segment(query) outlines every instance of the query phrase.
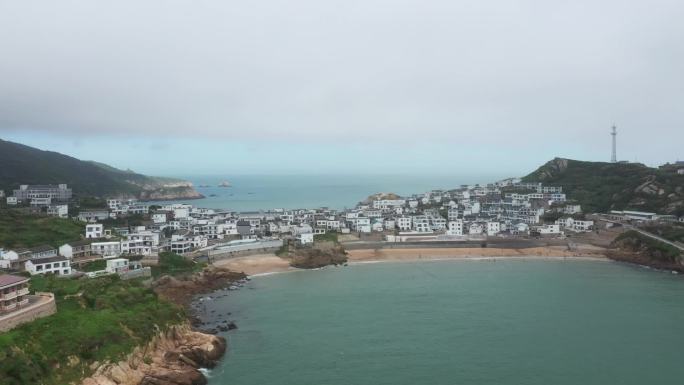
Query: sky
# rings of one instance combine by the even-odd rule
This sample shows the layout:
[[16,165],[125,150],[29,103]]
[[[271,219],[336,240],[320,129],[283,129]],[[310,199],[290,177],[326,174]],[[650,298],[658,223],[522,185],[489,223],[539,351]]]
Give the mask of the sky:
[[253,1],[215,0],[62,0],[0,1],[0,138],[156,175],[329,173],[398,174],[418,173],[524,175],[555,156],[602,161],[610,160],[610,126],[618,126],[618,158],[655,165],[684,158],[684,75],[684,3],[679,0],[486,0],[257,0]]

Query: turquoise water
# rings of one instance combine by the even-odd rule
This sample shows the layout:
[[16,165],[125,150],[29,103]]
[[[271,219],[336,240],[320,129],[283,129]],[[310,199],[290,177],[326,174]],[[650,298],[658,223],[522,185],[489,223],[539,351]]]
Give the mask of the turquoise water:
[[229,340],[229,352],[223,362],[211,372],[210,385],[313,385],[386,384],[390,385],[445,384],[569,384],[681,384],[682,350],[684,346],[684,280],[677,276],[609,262],[517,261],[478,262],[470,261],[438,262],[380,264],[333,268],[320,271],[289,273],[254,279],[247,289],[217,300],[214,306],[222,311],[231,311],[240,329],[224,334]]
[[[434,189],[458,188],[461,184],[484,183],[499,179],[495,176],[461,177],[442,175],[400,176],[340,175],[255,176],[199,176],[183,178],[193,182],[199,192],[208,197],[202,200],[178,201],[205,207],[238,211],[249,211],[282,208],[286,209],[328,207],[338,209],[350,208],[370,195],[379,192],[392,192],[404,195],[425,192]],[[220,188],[216,186],[223,180],[229,181],[233,187],[229,188]],[[201,185],[209,185],[213,187],[198,187]]]

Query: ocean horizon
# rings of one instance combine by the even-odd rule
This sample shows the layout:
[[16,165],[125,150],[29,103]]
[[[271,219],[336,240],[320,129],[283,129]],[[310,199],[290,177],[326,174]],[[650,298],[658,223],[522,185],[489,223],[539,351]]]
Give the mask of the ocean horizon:
[[[351,208],[370,195],[381,192],[386,193],[392,192],[403,196],[426,192],[435,189],[453,189],[465,184],[490,183],[507,177],[488,175],[477,176],[471,175],[437,175],[424,174],[420,175],[234,175],[200,175],[179,177],[193,183],[197,191],[204,195],[205,199],[193,200],[180,200],[157,202],[161,204],[176,203],[186,203],[205,208],[222,209],[241,212],[249,211],[327,207],[333,209]],[[232,187],[217,187],[223,181],[228,181]]]

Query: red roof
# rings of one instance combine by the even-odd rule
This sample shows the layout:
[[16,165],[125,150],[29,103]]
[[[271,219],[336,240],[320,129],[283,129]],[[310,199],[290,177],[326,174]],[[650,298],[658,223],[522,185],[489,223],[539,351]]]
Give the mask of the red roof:
[[29,278],[11,275],[3,274],[1,275],[0,276],[0,288],[7,286],[13,285],[24,282],[29,280]]

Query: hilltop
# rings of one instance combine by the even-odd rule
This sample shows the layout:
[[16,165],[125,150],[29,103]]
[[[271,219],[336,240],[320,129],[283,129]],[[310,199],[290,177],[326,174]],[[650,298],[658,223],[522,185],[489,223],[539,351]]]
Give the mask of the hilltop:
[[0,190],[4,190],[9,194],[21,184],[55,184],[66,183],[72,188],[76,196],[136,198],[146,200],[181,199],[190,199],[203,197],[193,187],[190,182],[176,179],[145,176],[129,170],[124,171],[101,163],[90,161],[84,161],[52,151],[45,151],[9,141],[0,140]]
[[684,176],[665,168],[658,169],[649,167],[639,163],[622,163],[590,162],[559,158],[555,158],[521,179],[525,182],[541,182],[545,184],[562,186],[568,198],[578,202],[586,212],[605,212],[611,210],[622,210],[629,209],[679,215],[684,215]]

